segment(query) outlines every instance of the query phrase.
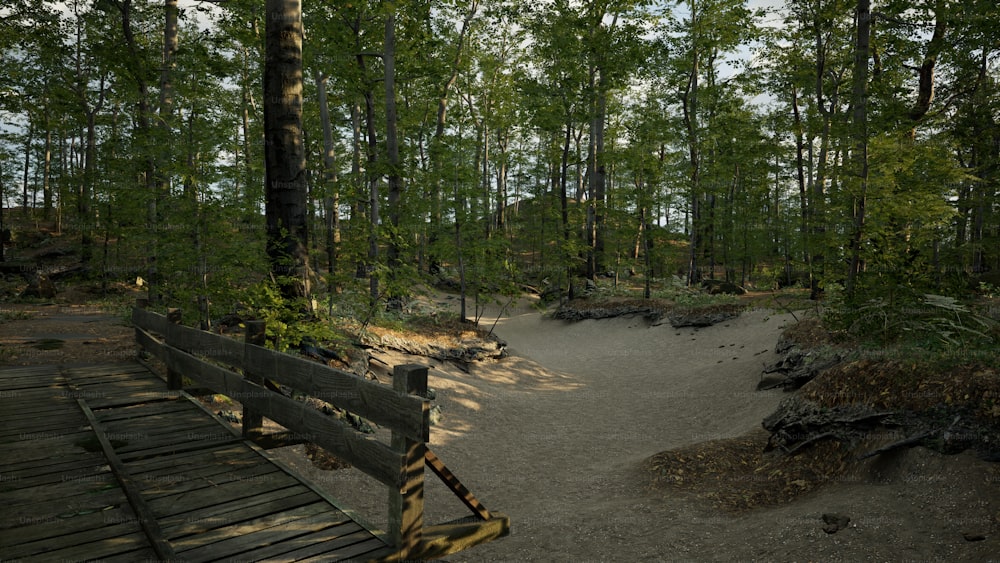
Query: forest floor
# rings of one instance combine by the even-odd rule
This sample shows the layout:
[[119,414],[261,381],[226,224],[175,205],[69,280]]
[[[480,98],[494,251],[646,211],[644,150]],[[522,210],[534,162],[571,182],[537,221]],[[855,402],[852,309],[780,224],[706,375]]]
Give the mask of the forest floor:
[[[661,561],[668,560],[995,561],[1000,553],[1000,467],[967,452],[947,456],[918,446],[858,462],[825,445],[785,463],[760,453],[767,437],[760,423],[788,393],[756,390],[763,366],[776,360],[775,345],[795,317],[758,308],[708,328],[674,328],[636,316],[566,322],[544,317],[527,297],[502,313],[495,330],[508,344],[509,357],[459,366],[388,351],[375,356],[389,365],[417,361],[431,365],[430,382],[444,414],[432,431],[430,446],[488,508],[511,516],[512,536],[448,557],[450,561]],[[122,360],[134,357],[133,335],[120,308],[130,296],[98,304],[89,293],[74,289],[49,302],[6,304],[0,307],[0,365]],[[308,462],[303,445],[275,451],[373,524],[384,528],[385,488],[352,469],[325,471]],[[433,523],[465,516],[464,508],[430,475],[427,490],[427,521]],[[850,517],[850,522],[834,533],[824,532],[824,513]],[[453,307],[454,297],[436,296],[439,307]]]

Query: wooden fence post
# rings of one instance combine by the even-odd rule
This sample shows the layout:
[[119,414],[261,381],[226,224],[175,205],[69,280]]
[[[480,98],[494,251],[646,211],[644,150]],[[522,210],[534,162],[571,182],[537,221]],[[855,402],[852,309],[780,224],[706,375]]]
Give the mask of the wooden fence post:
[[[414,556],[422,540],[424,504],[424,476],[426,444],[421,441],[415,441],[393,431],[391,441],[392,448],[405,456],[403,469],[404,481],[399,489],[389,488],[388,523],[390,539],[395,546],[399,548],[399,555],[403,558]],[[393,374],[393,387],[397,392],[426,396],[428,371],[428,367],[412,364],[395,366]]]
[[[169,390],[179,390],[183,388],[182,374],[168,367],[167,370],[167,386]],[[176,325],[181,323],[182,313],[181,309],[177,308],[169,308],[166,317],[169,322]],[[171,346],[175,344],[170,336],[168,327],[168,334],[164,335],[166,343]]]
[[209,303],[208,296],[202,295],[197,297],[199,311],[200,325],[200,329],[206,331],[211,331],[211,322],[209,312]]
[[[140,340],[139,334],[141,329],[136,325],[134,329],[135,335],[134,339],[138,349],[136,350],[137,358],[144,359],[148,357],[146,350],[139,344]],[[149,297],[137,297],[134,308],[139,309],[147,309],[149,305]]]
[[[261,413],[248,408],[244,404],[242,414],[242,433],[244,438],[255,439],[262,435],[263,418]],[[266,339],[266,321],[245,321],[245,345],[251,345],[264,346]],[[263,386],[263,377],[248,367],[250,363],[247,358],[248,354],[244,353],[243,366],[245,379],[255,384]]]

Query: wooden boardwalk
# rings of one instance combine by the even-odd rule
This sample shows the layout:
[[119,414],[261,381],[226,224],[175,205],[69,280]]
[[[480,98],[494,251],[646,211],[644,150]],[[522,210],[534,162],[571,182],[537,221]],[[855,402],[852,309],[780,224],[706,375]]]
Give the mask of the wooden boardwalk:
[[268,456],[261,448],[243,439],[184,392],[170,391],[161,379],[137,362],[82,366],[0,367],[0,560],[68,561],[98,559],[110,561],[311,560],[325,561],[381,559],[397,551],[387,546],[385,538],[362,527],[332,503],[323,493]]

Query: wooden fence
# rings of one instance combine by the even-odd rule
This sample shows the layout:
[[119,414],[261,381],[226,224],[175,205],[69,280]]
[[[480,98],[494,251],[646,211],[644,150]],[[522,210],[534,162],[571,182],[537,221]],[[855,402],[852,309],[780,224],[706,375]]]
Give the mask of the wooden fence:
[[[435,558],[510,534],[508,517],[489,512],[427,447],[430,431],[426,367],[411,364],[394,367],[393,388],[305,359],[263,348],[264,322],[247,322],[244,342],[179,324],[181,311],[172,308],[166,316],[147,310],[145,299],[138,300],[132,316],[137,343],[167,366],[167,385],[172,389],[182,389],[184,377],[199,386],[239,401],[243,406],[243,437],[265,445],[280,443],[275,436],[262,434],[262,417],[267,417],[288,430],[288,434],[316,444],[389,487],[388,542],[397,548],[398,559]],[[424,469],[429,467],[472,512],[474,517],[428,527],[423,522]],[[391,444],[387,444],[305,404],[266,387],[264,379],[292,388],[392,430]]]

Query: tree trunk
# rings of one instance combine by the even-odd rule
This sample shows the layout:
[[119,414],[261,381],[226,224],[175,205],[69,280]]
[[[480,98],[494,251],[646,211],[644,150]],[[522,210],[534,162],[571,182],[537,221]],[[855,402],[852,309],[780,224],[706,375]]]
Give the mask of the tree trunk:
[[46,110],[45,123],[46,133],[43,160],[44,164],[43,179],[43,217],[47,220],[50,218],[53,204],[53,198],[51,182],[52,148],[52,132],[50,118]]
[[310,271],[308,258],[305,159],[302,124],[302,32],[300,0],[267,0],[265,5],[266,21],[266,50],[264,74],[265,186],[265,213],[267,228],[267,250],[272,272],[277,279],[283,295],[289,298],[308,297],[310,293]]
[[34,122],[29,120],[29,127],[25,141],[25,146],[22,187],[23,192],[22,203],[22,213],[25,218],[30,216],[28,187],[29,185],[29,174],[31,157],[30,152],[34,134]]
[[[937,59],[946,44],[945,37],[947,30],[947,6],[945,0],[936,0],[934,5],[935,23],[934,30],[921,65],[917,70],[918,74],[918,85],[917,100],[910,110],[909,117],[915,124],[921,120],[929,110],[934,97],[934,78]],[[915,133],[915,128],[911,133],[911,138]]]
[[316,78],[317,91],[324,146],[323,157],[326,217],[326,246],[328,261],[328,273],[332,275],[336,273],[338,248],[340,243],[339,190],[337,184],[337,174],[335,166],[335,150],[327,97],[326,84],[328,79],[327,75],[321,75]]
[[403,180],[400,168],[399,146],[397,130],[397,108],[395,82],[395,52],[396,48],[395,29],[395,13],[391,8],[386,17],[384,51],[383,55],[386,117],[386,147],[389,170],[388,177],[388,212],[391,229],[387,254],[388,273],[392,295],[389,296],[388,305],[390,309],[400,310],[402,306],[399,284],[395,283],[402,267],[400,233]]
[[690,193],[690,202],[689,207],[690,219],[688,273],[687,282],[689,286],[697,284],[700,280],[698,269],[698,254],[700,250],[700,236],[699,231],[701,227],[699,200],[700,196],[700,165],[699,136],[697,116],[698,108],[699,53],[696,38],[697,5],[696,0],[690,0],[691,16],[691,66],[686,87],[682,97],[683,120],[688,134]]
[[854,197],[853,222],[853,230],[850,242],[850,263],[845,288],[848,295],[853,295],[858,275],[863,268],[862,257],[862,243],[864,235],[867,188],[869,171],[868,154],[867,91],[868,73],[868,62],[870,51],[870,0],[858,0],[856,13],[857,27],[852,96],[854,111],[853,117],[854,157],[855,165],[859,178],[858,194]]

